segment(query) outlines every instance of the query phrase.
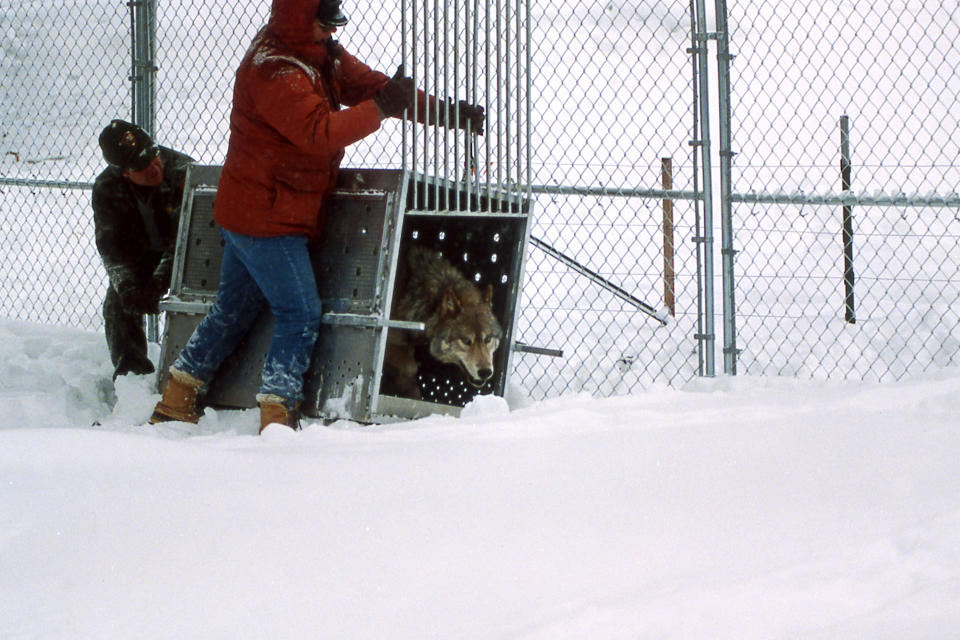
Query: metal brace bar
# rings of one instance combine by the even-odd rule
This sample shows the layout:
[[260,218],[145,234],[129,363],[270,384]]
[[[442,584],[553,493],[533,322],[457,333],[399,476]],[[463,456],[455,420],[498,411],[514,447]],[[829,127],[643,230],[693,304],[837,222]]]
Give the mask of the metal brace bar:
[[375,315],[343,313],[328,312],[322,315],[322,323],[335,326],[354,326],[368,328],[376,328],[385,327],[395,329],[399,329],[419,331],[424,331],[425,327],[424,323],[420,322],[396,320],[384,320],[381,316]]
[[633,305],[665,326],[668,322],[659,311],[652,306],[640,300],[631,294],[575,260],[534,236],[530,236],[529,240],[531,244],[575,271],[583,275],[621,299]]
[[532,346],[518,341],[513,344],[513,351],[518,352],[529,353],[537,355],[542,355],[563,358],[563,350]]
[[[424,331],[426,326],[421,322],[394,320],[385,320],[381,317],[376,315],[341,313],[328,312],[322,315],[322,323],[335,326],[354,326],[368,328],[376,328],[385,327],[393,329]],[[196,315],[206,314],[213,305],[213,296],[192,300],[185,300],[175,297],[169,297],[161,301],[161,310],[166,311],[186,313]]]
[[195,300],[187,300],[181,299],[175,296],[170,296],[160,301],[159,307],[161,311],[185,313],[193,315],[205,315],[213,305],[213,296],[205,297]]

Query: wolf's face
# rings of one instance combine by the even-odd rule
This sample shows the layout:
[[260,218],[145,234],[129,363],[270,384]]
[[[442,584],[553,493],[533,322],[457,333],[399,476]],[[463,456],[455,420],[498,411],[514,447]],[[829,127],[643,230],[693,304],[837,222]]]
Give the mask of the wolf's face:
[[441,362],[458,365],[467,375],[471,384],[478,389],[492,378],[494,371],[493,356],[502,339],[502,328],[493,313],[491,301],[492,287],[488,287],[478,296],[457,296],[452,290],[445,293],[440,312],[441,319],[430,340],[430,354]]

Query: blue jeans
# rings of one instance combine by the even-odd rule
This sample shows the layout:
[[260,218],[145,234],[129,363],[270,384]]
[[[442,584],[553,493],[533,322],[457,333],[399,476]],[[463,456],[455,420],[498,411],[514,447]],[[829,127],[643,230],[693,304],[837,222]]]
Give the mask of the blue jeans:
[[225,242],[219,285],[215,303],[200,323],[174,363],[174,367],[191,375],[206,383],[210,381],[219,366],[249,331],[265,302],[269,305],[276,322],[268,353],[263,367],[260,393],[281,396],[290,407],[303,400],[303,376],[309,366],[321,319],[322,308],[307,247],[307,240],[305,236],[251,237],[220,229]]

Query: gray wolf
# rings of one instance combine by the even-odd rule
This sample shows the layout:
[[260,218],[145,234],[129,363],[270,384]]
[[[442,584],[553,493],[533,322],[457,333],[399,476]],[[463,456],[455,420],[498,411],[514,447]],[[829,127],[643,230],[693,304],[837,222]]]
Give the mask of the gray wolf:
[[385,357],[383,392],[404,397],[421,399],[417,380],[418,366],[414,353],[418,344],[427,344],[431,357],[440,362],[458,366],[473,387],[480,388],[492,378],[494,373],[493,356],[502,339],[503,330],[493,311],[492,299],[493,285],[481,288],[469,281],[440,254],[421,245],[412,245],[407,253],[405,262],[406,272],[400,271],[395,290],[392,319],[425,323],[424,332],[393,329],[389,332]]

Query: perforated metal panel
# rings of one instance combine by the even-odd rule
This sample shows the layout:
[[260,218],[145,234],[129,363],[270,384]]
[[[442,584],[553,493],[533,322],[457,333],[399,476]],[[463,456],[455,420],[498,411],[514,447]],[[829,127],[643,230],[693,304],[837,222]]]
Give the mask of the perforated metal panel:
[[187,175],[183,209],[171,292],[175,295],[202,296],[215,294],[219,281],[219,273],[224,243],[213,217],[213,206],[221,170],[219,166],[195,165],[190,167]]
[[328,217],[324,245],[314,253],[314,264],[321,296],[328,310],[341,312],[372,313],[380,307],[382,294],[381,261],[387,248],[383,244],[390,238],[384,231],[396,198],[394,194],[371,192],[352,193],[339,191],[328,206]]
[[311,368],[305,377],[305,394],[304,413],[315,417],[352,419],[367,422],[376,421],[373,405],[375,397],[374,390],[379,379],[379,364],[382,360],[381,329],[377,327],[333,326],[324,324],[321,328]]
[[182,285],[184,290],[199,293],[211,293],[216,291],[218,285],[220,265],[224,243],[221,237],[217,226],[213,219],[213,206],[215,191],[208,188],[195,192],[193,206],[197,220],[204,222],[193,227],[189,244],[186,247],[184,277]]

